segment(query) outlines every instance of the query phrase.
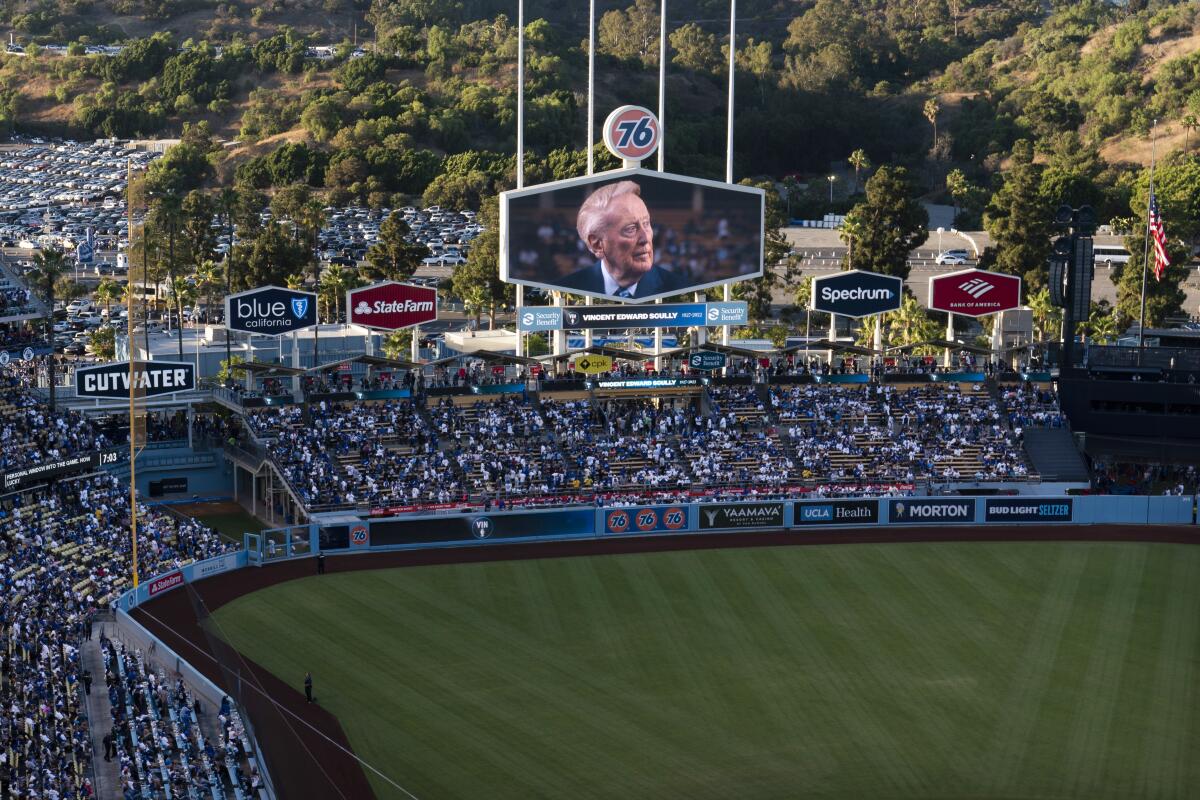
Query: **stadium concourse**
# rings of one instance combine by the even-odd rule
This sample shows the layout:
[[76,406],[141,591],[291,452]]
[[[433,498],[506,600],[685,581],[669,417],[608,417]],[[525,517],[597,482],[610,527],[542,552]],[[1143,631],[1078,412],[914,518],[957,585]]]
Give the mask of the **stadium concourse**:
[[[248,797],[257,779],[245,751],[235,709],[201,707],[178,680],[171,680],[148,654],[125,651],[120,642],[105,637],[105,609],[132,584],[129,488],[111,475],[101,472],[26,488],[0,497],[0,671],[0,798],[155,798],[179,796],[201,798]],[[61,458],[120,443],[74,412],[54,412],[22,388],[22,375],[5,374],[0,392],[0,433],[3,437],[2,472],[28,465],[35,457]],[[148,577],[239,548],[198,523],[145,505],[139,509],[138,573]],[[105,759],[103,739],[113,731],[111,760]]]

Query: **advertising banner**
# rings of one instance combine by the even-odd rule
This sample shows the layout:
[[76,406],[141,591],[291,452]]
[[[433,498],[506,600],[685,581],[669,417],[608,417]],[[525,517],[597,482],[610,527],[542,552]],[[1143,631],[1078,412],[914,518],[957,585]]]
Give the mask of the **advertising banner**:
[[346,297],[347,322],[379,330],[400,330],[437,319],[437,289],[389,281],[349,290]]
[[708,380],[707,378],[636,378],[625,379],[615,378],[591,381],[589,387],[602,390],[623,389],[683,388],[688,387],[698,387]]
[[980,317],[1020,307],[1021,279],[1013,276],[976,269],[971,269],[930,277],[930,295],[929,308],[965,316]]
[[278,336],[315,326],[317,322],[317,294],[272,286],[265,286],[225,297],[225,327],[229,330],[261,335]]
[[813,278],[810,306],[814,310],[856,318],[898,310],[901,305],[903,282],[902,278],[863,271],[853,270]]
[[46,462],[11,471],[0,473],[0,489],[4,492],[14,491],[26,486],[64,475],[87,471],[96,467],[100,463],[101,453],[91,453],[70,458]]
[[879,520],[879,504],[877,500],[829,500],[825,501],[796,502],[794,506],[794,526],[835,525],[870,525],[877,524]]
[[[152,397],[195,389],[195,364],[186,362],[152,361],[137,363],[133,378],[135,390],[142,396]],[[76,393],[78,397],[126,399],[130,396],[130,372],[128,360],[95,366],[77,368],[75,375]]]
[[177,570],[176,571],[160,576],[154,578],[149,582],[148,592],[149,596],[153,597],[159,594],[185,584],[183,571]]
[[369,546],[370,542],[370,537],[369,526],[365,523],[353,523],[348,527],[349,546],[356,548]]
[[586,354],[576,358],[574,365],[574,371],[586,374],[600,374],[610,372],[613,366],[613,359],[607,356],[599,355]]
[[889,500],[889,522],[896,523],[938,524],[971,522],[975,521],[975,498],[905,498]]
[[781,528],[784,524],[784,502],[769,502],[768,503],[702,504],[699,508],[699,530],[772,528]]
[[693,369],[708,371],[723,368],[727,362],[727,356],[723,353],[708,351],[698,351],[688,356],[688,366]]
[[1067,497],[1050,499],[1040,498],[1016,498],[990,498],[985,500],[985,522],[1071,522],[1073,518],[1073,499]]
[[701,290],[707,287],[759,277],[763,270],[764,192],[759,189],[636,168],[617,170],[500,194],[500,275],[506,282],[635,304]]
[[706,312],[707,324],[711,326],[720,325],[747,325],[749,321],[748,304],[744,301],[728,301],[706,303]]
[[620,508],[604,511],[604,533],[610,534],[668,532],[685,530],[687,526],[687,507],[677,505],[673,506],[659,506]]
[[372,521],[370,527],[370,545],[376,546],[519,539],[542,536],[570,536],[595,534],[595,509],[579,509],[566,511],[533,512],[489,515],[485,514],[427,517],[411,519]]
[[517,322],[519,331],[529,332],[561,330],[696,327],[722,325],[743,325],[748,323],[748,304],[742,301],[708,303],[660,304],[637,308],[626,306],[613,306],[523,307],[518,309]]
[[523,307],[518,309],[517,320],[519,330],[523,332],[553,331],[563,329],[563,307],[549,306],[547,307]]

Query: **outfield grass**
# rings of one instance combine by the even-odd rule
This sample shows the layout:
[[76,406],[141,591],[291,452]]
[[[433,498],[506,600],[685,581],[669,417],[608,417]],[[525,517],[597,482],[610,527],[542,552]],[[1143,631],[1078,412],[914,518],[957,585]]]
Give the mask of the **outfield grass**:
[[[317,699],[338,716],[358,753],[424,800],[443,798],[1180,798],[1200,796],[1200,548],[1168,545],[1052,543],[937,543],[703,551],[432,567],[328,575],[286,583],[240,599],[216,612],[216,620],[232,643],[299,689],[305,670],[313,671]],[[400,796],[377,780],[379,797]]]
[[265,529],[264,524],[247,511],[230,511],[224,512],[193,515],[196,520],[216,531],[226,538],[241,545],[243,541],[243,534],[247,532],[255,533]]

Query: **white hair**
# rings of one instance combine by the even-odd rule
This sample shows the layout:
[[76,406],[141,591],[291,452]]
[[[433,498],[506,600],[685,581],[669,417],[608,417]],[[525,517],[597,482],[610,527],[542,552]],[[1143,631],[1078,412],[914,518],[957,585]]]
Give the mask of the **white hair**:
[[608,208],[616,198],[629,194],[640,196],[640,185],[630,180],[625,180],[603,186],[595,191],[584,201],[579,210],[577,218],[577,232],[586,245],[589,241],[589,237],[597,232],[605,224]]

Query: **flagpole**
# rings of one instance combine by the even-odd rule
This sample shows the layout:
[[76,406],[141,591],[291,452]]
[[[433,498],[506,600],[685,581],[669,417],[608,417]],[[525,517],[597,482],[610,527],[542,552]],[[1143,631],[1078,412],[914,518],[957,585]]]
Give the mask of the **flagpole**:
[[1144,346],[1144,333],[1148,261],[1150,245],[1150,214],[1153,197],[1154,175],[1156,160],[1156,132],[1157,120],[1153,121],[1152,128],[1152,159],[1149,182],[1146,212],[1144,219],[1145,226],[1145,234],[1140,306],[1138,343],[1139,353],[1139,367],[1141,363],[1141,353]]

